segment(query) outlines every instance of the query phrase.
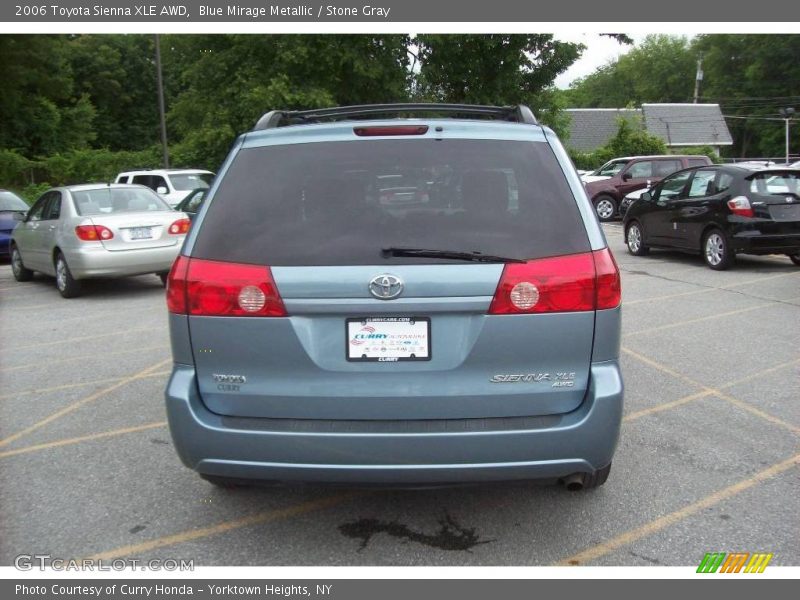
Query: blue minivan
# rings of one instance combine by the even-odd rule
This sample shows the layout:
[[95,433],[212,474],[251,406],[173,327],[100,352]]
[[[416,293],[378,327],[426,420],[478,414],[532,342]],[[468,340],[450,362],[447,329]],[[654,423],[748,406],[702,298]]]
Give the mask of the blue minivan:
[[165,395],[172,438],[183,462],[213,484],[229,486],[262,481],[423,486],[531,479],[561,481],[568,489],[595,488],[607,480],[619,433],[624,393],[619,363],[621,289],[619,271],[577,173],[553,131],[537,122],[530,108],[431,104],[391,104],[266,113],[251,131],[239,137],[212,186],[169,277],[167,299],[174,366]]

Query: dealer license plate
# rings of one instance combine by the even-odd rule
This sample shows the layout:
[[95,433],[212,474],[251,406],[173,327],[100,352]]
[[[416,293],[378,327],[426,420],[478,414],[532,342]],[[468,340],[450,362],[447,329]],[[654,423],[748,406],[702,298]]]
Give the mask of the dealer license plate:
[[418,317],[376,317],[346,319],[346,357],[348,361],[394,362],[403,361],[428,361],[431,357],[430,319]]

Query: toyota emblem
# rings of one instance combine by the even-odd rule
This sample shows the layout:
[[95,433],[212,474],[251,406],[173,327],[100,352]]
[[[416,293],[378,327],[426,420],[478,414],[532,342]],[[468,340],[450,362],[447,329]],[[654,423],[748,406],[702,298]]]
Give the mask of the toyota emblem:
[[404,288],[403,282],[397,276],[386,274],[375,276],[369,283],[369,292],[375,297],[382,300],[389,300],[398,297],[402,292]]

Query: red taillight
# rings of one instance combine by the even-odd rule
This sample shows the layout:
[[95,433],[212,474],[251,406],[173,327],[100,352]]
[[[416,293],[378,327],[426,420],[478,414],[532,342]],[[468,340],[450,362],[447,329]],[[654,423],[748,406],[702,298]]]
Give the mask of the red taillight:
[[168,229],[168,233],[172,235],[176,235],[185,234],[188,232],[191,225],[191,221],[187,218],[183,218],[176,221],[171,224]]
[[402,125],[400,126],[382,126],[354,127],[354,133],[358,136],[364,137],[381,136],[424,135],[430,128],[426,125]]
[[621,291],[619,273],[608,248],[600,251],[542,259],[532,260],[526,263],[516,263],[506,264],[489,310],[489,314],[519,314],[586,311],[619,306]]
[[745,196],[738,196],[728,201],[727,205],[731,212],[735,215],[746,217],[754,217],[754,212],[750,204],[749,199]]
[[115,236],[112,231],[106,227],[101,225],[82,225],[76,227],[75,231],[78,238],[83,241],[94,241],[109,240]]
[[596,275],[597,297],[596,307],[598,310],[615,308],[619,306],[621,301],[621,280],[619,270],[611,253],[607,247],[603,249],[592,253],[594,260]]
[[186,287],[186,276],[188,268],[189,259],[183,256],[178,256],[171,269],[168,278],[166,292],[168,311],[177,314],[187,314],[188,310],[187,306]]
[[269,317],[286,316],[285,308],[271,274],[270,267],[212,261],[179,257],[173,267],[168,281],[167,300],[170,312],[203,316],[252,316]]

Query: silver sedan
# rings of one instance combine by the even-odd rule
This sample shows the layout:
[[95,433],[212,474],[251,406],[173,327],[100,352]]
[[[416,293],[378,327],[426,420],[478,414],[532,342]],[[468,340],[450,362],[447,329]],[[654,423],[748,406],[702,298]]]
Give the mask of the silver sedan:
[[76,297],[81,291],[81,280],[98,277],[119,277],[155,273],[165,280],[191,225],[186,213],[174,211],[150,189],[140,185],[92,184],[54,188],[43,194],[13,230],[10,249],[13,274],[18,282],[29,280],[36,271],[55,277],[58,290],[64,298]]

